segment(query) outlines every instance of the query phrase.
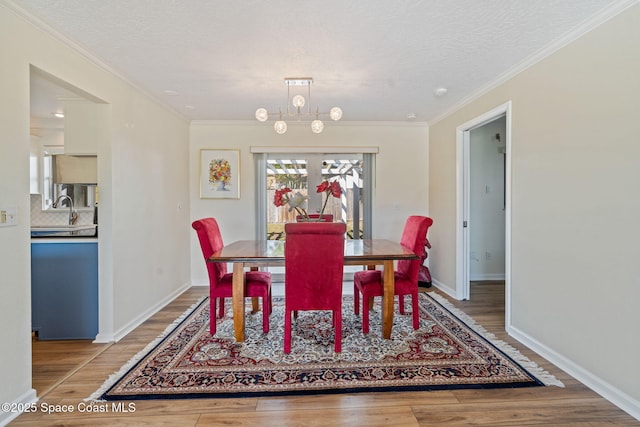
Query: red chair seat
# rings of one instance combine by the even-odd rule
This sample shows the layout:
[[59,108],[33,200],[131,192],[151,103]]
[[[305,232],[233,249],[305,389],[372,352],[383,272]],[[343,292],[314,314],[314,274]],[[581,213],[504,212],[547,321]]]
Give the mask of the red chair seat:
[[[382,275],[382,271],[378,270],[368,270],[354,273],[354,308],[355,314],[359,314],[359,294],[362,293],[363,298],[363,333],[367,334],[369,331],[369,310],[368,301],[374,297],[382,297],[383,293]],[[394,295],[399,296],[399,310],[401,314],[405,314],[404,305],[404,295],[412,295],[412,303],[413,325],[414,329],[418,329],[419,325],[417,299],[418,288],[412,284],[411,280],[405,275],[396,271],[394,273]]]
[[[404,295],[411,295],[412,301],[412,325],[414,329],[419,329],[418,294],[418,275],[421,259],[399,261],[394,276],[394,294],[400,298],[398,304],[400,313],[404,315]],[[354,273],[354,313],[359,315],[360,295],[362,293],[363,317],[363,333],[367,334],[369,330],[369,302],[371,298],[383,296],[383,282],[382,270],[367,270]],[[401,240],[401,244],[409,248],[416,254],[422,254],[424,247],[428,230],[433,222],[431,218],[420,216],[410,216],[406,221]]]
[[[212,218],[205,218],[193,222],[192,227],[197,233],[208,273],[210,285],[209,293],[210,299],[210,332],[213,336],[216,332],[217,317],[224,317],[224,298],[232,298],[232,273],[227,273],[226,263],[211,263],[206,260],[224,247],[221,234],[216,220]],[[269,316],[272,311],[271,292],[271,273],[258,271],[250,271],[245,273],[245,288],[244,292],[245,298],[261,298],[263,314],[263,332],[267,333],[269,329]]]

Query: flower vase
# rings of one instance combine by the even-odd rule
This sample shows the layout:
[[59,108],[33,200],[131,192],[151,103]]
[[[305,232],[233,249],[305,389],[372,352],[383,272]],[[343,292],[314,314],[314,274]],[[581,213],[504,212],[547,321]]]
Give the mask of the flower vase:
[[216,187],[216,191],[224,191],[226,190],[224,181],[217,181]]
[[315,214],[310,214],[309,217],[305,217],[299,214],[296,218],[296,222],[333,222],[333,215],[331,214],[323,214],[322,216]]

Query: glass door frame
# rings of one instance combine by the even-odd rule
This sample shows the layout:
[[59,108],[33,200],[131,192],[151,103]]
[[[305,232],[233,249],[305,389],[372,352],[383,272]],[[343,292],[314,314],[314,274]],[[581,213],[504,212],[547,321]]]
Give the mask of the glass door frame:
[[346,155],[362,155],[364,164],[363,184],[363,217],[364,221],[363,234],[364,238],[372,238],[373,211],[375,190],[375,156],[379,151],[378,147],[365,146],[359,147],[258,147],[252,146],[249,151],[254,154],[255,180],[255,210],[256,214],[255,223],[255,238],[262,241],[267,234],[267,193],[265,184],[267,176],[266,160],[269,154],[279,154],[287,157],[294,158],[299,155],[315,154],[339,157]]

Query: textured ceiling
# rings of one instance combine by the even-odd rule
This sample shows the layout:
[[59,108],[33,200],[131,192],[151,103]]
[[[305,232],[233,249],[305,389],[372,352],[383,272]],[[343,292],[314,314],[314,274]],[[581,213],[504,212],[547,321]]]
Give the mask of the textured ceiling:
[[[445,112],[477,90],[614,3],[610,0],[432,0],[419,1],[327,0],[322,1],[278,0],[239,0],[227,1],[175,0],[5,0],[11,5],[40,20],[78,45],[162,103],[191,119],[210,120],[252,120],[257,107],[266,107],[270,112],[287,106],[284,77],[313,76],[312,106],[327,112],[331,106],[342,106],[345,121],[405,121],[409,113],[415,113],[417,121],[429,121]],[[445,97],[436,97],[433,90],[440,87],[449,88]]]

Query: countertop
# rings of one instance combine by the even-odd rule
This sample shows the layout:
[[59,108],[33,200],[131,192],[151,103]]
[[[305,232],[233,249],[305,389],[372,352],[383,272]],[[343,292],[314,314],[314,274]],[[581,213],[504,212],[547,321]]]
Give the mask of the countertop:
[[65,241],[72,240],[97,240],[97,225],[93,224],[87,224],[85,225],[47,225],[31,226],[31,236],[33,240],[41,241],[42,240],[61,240]]

